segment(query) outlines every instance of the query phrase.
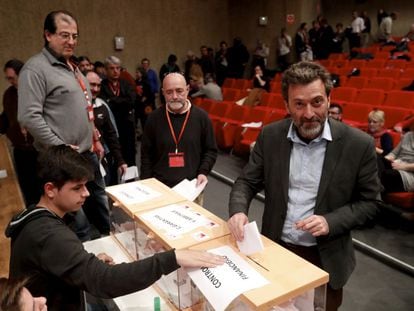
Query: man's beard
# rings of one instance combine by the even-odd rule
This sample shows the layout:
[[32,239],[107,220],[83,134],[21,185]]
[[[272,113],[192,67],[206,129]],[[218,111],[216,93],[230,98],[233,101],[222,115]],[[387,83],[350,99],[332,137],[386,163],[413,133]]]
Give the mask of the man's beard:
[[[324,121],[326,121],[315,117],[310,120],[300,120],[301,123],[298,125],[296,125],[297,128],[300,136],[306,139],[314,139],[320,135],[322,133]],[[309,122],[315,122],[317,123],[311,125],[307,124]]]
[[185,107],[186,103],[186,101],[184,100],[178,100],[176,101],[169,101],[167,102],[168,106],[169,109],[174,112],[180,111]]

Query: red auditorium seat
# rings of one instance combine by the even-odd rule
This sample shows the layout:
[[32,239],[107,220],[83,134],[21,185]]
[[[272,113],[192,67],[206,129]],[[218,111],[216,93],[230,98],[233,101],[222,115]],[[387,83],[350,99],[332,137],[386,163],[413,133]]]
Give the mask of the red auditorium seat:
[[355,100],[356,103],[372,105],[372,106],[377,107],[382,105],[384,101],[385,95],[384,91],[379,89],[367,89],[363,88],[365,89],[360,89],[357,96]]
[[343,85],[346,87],[351,87],[359,89],[365,88],[368,83],[368,78],[359,76],[351,76]]
[[385,128],[391,128],[398,123],[406,119],[410,116],[413,115],[413,111],[410,109],[386,106],[382,106],[378,108],[383,111],[384,111],[385,115]]
[[397,90],[396,90],[388,92],[383,105],[403,108],[414,109],[414,92]]
[[226,116],[227,114],[230,110],[233,105],[237,105],[232,102],[228,101],[220,101],[222,102],[217,102],[211,109],[209,113],[209,116],[213,124],[213,130],[214,128],[214,123],[221,118]]
[[401,70],[397,68],[398,69],[391,68],[393,69],[382,68],[384,69],[379,69],[376,75],[376,77],[383,77],[397,79],[399,78],[401,74]]
[[225,78],[224,82],[222,86],[224,88],[233,88],[235,83],[236,79],[232,78]]
[[403,71],[402,71],[400,75],[400,79],[411,79],[412,82],[414,79],[414,67],[412,68],[407,68]]
[[395,80],[393,78],[379,77],[375,77],[370,79],[366,87],[366,88],[375,89],[380,89],[386,92],[391,90],[393,89],[395,84]]
[[386,61],[385,59],[375,59],[367,61],[365,68],[372,68],[376,69],[383,68],[385,67]]
[[247,118],[247,116],[251,113],[252,109],[251,107],[247,106],[232,105],[231,109],[228,112],[225,117],[222,117],[217,120],[213,124],[216,130],[216,138],[218,147],[222,149],[228,149],[232,147],[234,142],[236,131],[239,126],[244,123]]
[[374,54],[374,59],[382,59],[386,60],[390,58],[390,52],[388,51],[379,51]]
[[364,59],[353,59],[349,61],[348,66],[349,67],[355,68],[359,68],[359,69],[364,67],[366,66],[368,61]]
[[199,106],[199,108],[202,108],[204,110],[208,113],[210,112],[214,105],[219,104],[218,102],[212,99],[203,98],[200,103]]
[[343,122],[357,128],[358,128],[362,130],[366,130],[368,125],[368,115],[370,111],[374,108],[370,105],[354,103],[346,103],[345,105],[344,103]]
[[402,90],[402,88],[409,86],[414,80],[414,78],[401,78],[397,80],[396,79],[394,89],[397,90]]
[[385,195],[384,200],[387,203],[406,209],[412,209],[414,206],[414,193],[412,192],[397,192],[393,193],[389,193]]
[[223,98],[224,101],[232,101],[234,102],[240,99],[241,98],[240,94],[240,90],[239,89],[231,88],[222,88]]
[[253,87],[252,82],[251,80],[245,79],[236,79],[235,84],[234,82],[233,88],[241,90],[245,90]]
[[352,87],[336,87],[338,88],[333,88],[331,91],[331,100],[335,102],[339,102],[343,101],[350,102],[354,101],[357,95],[357,89]]
[[371,68],[365,67],[360,69],[360,76],[370,78],[375,77],[377,75],[378,69],[376,68]]
[[281,82],[279,81],[273,81],[271,82],[270,83],[270,92],[273,93],[281,93]]
[[402,70],[406,68],[407,61],[402,59],[397,59],[393,60],[388,60],[385,65],[385,68],[390,69],[398,69]]

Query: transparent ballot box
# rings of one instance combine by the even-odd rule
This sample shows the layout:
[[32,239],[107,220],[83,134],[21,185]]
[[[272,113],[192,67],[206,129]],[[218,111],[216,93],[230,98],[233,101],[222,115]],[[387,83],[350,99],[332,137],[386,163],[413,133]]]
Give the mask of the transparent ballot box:
[[185,200],[184,198],[177,194],[168,187],[154,178],[128,183],[107,187],[105,189],[109,197],[113,201],[111,215],[111,232],[121,245],[134,260],[138,260],[138,255],[136,247],[136,228],[134,218],[134,213],[151,209]]
[[[190,201],[186,201],[168,205],[154,209],[136,213],[135,218],[136,246],[138,258],[142,259],[152,255],[155,253],[171,249],[184,249],[229,234],[229,232],[226,222],[200,206]],[[171,302],[177,309],[181,310],[192,308],[195,302],[192,294],[196,289],[187,274],[182,268],[172,273],[161,278],[156,284],[163,297]]]
[[[231,273],[225,277],[225,273],[221,271],[221,275],[217,270],[208,271],[198,279],[193,280],[195,284],[192,288],[193,311],[207,311],[214,310],[216,305],[218,309],[220,297],[229,297],[223,308],[227,310],[241,311],[246,310],[261,310],[265,311],[294,310],[304,311],[309,310],[325,310],[326,285],[329,280],[329,274],[265,237],[261,236],[264,246],[264,250],[250,256],[246,256],[238,252],[234,239],[229,235],[217,239],[196,245],[189,249],[208,250],[215,250],[229,247],[252,268],[253,273],[257,273],[267,281],[265,284],[238,294],[235,289],[242,282],[240,278],[242,269],[237,269],[229,256],[224,265],[230,266]],[[219,279],[221,289],[208,289],[203,288],[202,278],[206,278],[211,282],[217,285]],[[231,292],[234,291],[234,297]]]

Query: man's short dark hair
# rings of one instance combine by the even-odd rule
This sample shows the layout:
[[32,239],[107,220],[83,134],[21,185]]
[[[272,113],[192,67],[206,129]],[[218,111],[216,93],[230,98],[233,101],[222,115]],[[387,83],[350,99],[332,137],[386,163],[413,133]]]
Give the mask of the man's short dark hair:
[[283,74],[282,83],[282,94],[284,99],[288,102],[288,91],[290,85],[306,85],[320,79],[325,87],[326,95],[329,96],[333,85],[329,72],[325,68],[319,64],[312,62],[303,61],[294,64],[289,67]]
[[9,68],[15,70],[13,71],[17,74],[15,75],[19,75],[20,71],[22,68],[24,64],[23,62],[17,59],[12,59],[8,61],[7,61],[5,65],[4,66],[4,71]]
[[[68,11],[64,10],[56,10],[58,11],[53,11],[48,14],[45,19],[44,24],[44,32],[47,31],[52,34],[55,34],[56,32],[57,27],[56,22],[56,17],[59,15],[65,15],[70,17],[75,21],[76,25],[78,24],[76,19],[73,14]],[[46,38],[45,33],[44,36],[45,46],[48,46],[48,42]],[[68,23],[72,21],[68,20],[67,20]],[[66,21],[65,17],[63,19]]]
[[342,106],[337,103],[331,103],[329,108],[337,108],[340,114],[344,113],[343,112],[343,110]]
[[176,62],[177,60],[177,56],[174,54],[170,54],[168,57],[168,63],[171,63],[169,64]]
[[42,188],[46,183],[51,182],[59,189],[68,181],[73,181],[94,180],[94,174],[92,166],[87,159],[69,146],[65,145],[60,145],[58,146],[51,146],[39,154],[37,162],[38,175]]

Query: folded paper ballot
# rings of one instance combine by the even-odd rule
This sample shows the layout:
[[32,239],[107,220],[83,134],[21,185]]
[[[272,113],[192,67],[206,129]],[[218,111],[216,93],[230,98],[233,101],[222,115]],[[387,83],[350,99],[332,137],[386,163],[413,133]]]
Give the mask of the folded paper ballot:
[[131,180],[134,180],[139,177],[138,170],[137,166],[129,166],[131,167],[127,167],[126,171],[121,177],[121,181],[123,182]]
[[207,181],[203,183],[198,186],[196,186],[197,181],[198,180],[194,179],[190,181],[187,179],[185,179],[171,189],[175,191],[175,192],[179,194],[185,198],[190,201],[194,201],[200,194],[205,188],[207,184]]
[[260,233],[259,232],[256,221],[252,221],[254,222],[249,223],[244,226],[244,240],[240,242],[238,240],[237,242],[240,252],[248,256],[253,254],[259,252],[263,251],[264,248]]

